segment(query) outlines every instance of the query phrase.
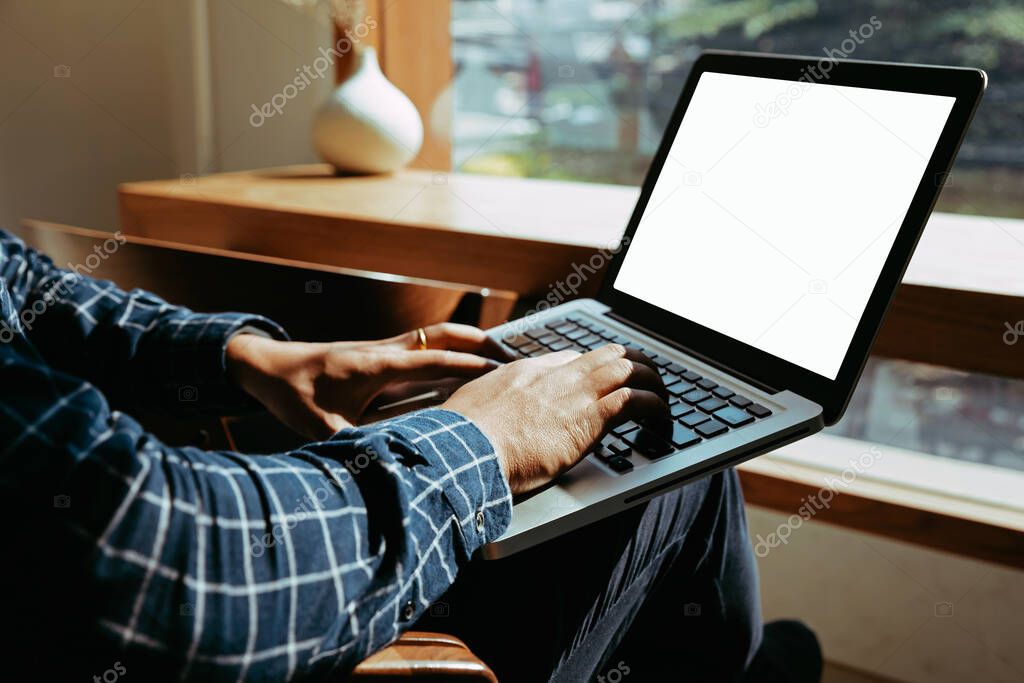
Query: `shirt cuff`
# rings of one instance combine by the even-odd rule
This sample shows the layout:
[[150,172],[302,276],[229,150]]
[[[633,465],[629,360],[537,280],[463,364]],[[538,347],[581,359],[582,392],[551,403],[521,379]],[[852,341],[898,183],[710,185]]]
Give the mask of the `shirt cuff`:
[[165,383],[162,403],[171,413],[184,414],[214,413],[222,415],[236,414],[261,408],[260,404],[230,379],[227,370],[227,345],[231,338],[240,333],[254,333],[281,340],[288,340],[288,336],[280,326],[265,317],[236,313],[191,314],[184,325],[169,324],[164,332],[168,337],[165,347],[170,352],[165,356],[169,373],[169,381]]
[[430,408],[363,427],[362,432],[383,431],[398,434],[410,440],[430,468],[437,472],[435,479],[459,526],[468,558],[477,548],[500,537],[509,526],[512,514],[512,495],[491,442],[473,422],[459,413],[439,408]]

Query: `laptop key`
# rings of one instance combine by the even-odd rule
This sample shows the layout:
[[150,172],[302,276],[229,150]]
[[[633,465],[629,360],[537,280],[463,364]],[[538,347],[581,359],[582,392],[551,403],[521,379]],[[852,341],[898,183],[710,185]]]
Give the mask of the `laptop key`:
[[688,370],[681,374],[682,378],[687,381],[695,383],[702,379],[702,376],[692,370]]
[[603,345],[604,341],[598,335],[589,334],[586,336],[575,340],[578,344],[592,349],[599,345]]
[[725,406],[727,404],[720,399],[713,396],[697,404],[697,408],[705,412],[711,413]]
[[668,371],[674,374],[679,375],[686,372],[686,368],[678,363],[674,362],[670,362],[667,366]]
[[733,428],[741,427],[754,421],[754,417],[745,411],[733,406],[728,406],[714,412],[713,417],[723,422]]
[[634,467],[631,461],[623,457],[617,457],[606,462],[610,468],[619,473],[625,473],[631,471]]
[[602,460],[606,460],[621,456],[628,456],[631,451],[630,446],[621,441],[614,434],[608,434],[590,451],[595,455]]
[[625,437],[625,441],[632,444],[636,451],[649,458],[657,458],[665,456],[673,451],[673,447],[665,440],[661,437],[647,429],[642,429],[631,433]]
[[671,440],[672,444],[678,449],[683,449],[695,445],[701,441],[700,435],[693,431],[679,424],[674,424],[672,429]]
[[612,434],[621,437],[639,428],[640,425],[632,421],[628,421],[611,429]]
[[513,348],[519,349],[519,348],[528,344],[532,343],[532,340],[524,335],[518,334],[504,340],[505,344]]
[[543,336],[534,338],[536,341],[547,346],[561,339],[559,335],[553,333],[549,333]]
[[586,329],[577,327],[563,334],[564,337],[571,340],[577,340],[585,336],[589,335],[589,333]]
[[735,395],[733,391],[725,387],[721,386],[717,386],[712,390],[712,394],[720,398],[724,399],[728,399]]
[[538,350],[542,350],[543,348],[541,345],[534,342],[532,342],[518,349],[520,352],[527,355],[531,354]]
[[682,424],[688,427],[694,427],[703,422],[710,420],[710,416],[698,411],[693,411],[682,416],[678,421]]
[[688,403],[693,404],[697,404],[710,397],[709,393],[700,389],[694,389],[684,394],[683,394],[681,398]]
[[684,381],[680,380],[670,384],[666,388],[670,395],[680,397],[694,389],[694,385]]
[[555,352],[567,349],[573,346],[572,342],[564,339],[559,339],[553,343],[548,344],[548,348],[553,352]]
[[549,323],[548,327],[558,334],[563,335],[568,332],[577,328],[574,324],[568,322],[562,321],[557,322],[559,323]]
[[671,361],[668,359],[658,355],[649,356],[650,360],[658,367],[663,369],[670,365]]
[[740,408],[745,408],[752,403],[751,399],[738,394],[729,398],[729,402],[736,406]]
[[696,426],[695,429],[698,433],[706,438],[711,438],[728,431],[728,427],[723,423],[713,419],[702,423]]
[[615,436],[610,434],[603,439],[602,442],[610,450],[615,453],[624,457],[629,457],[632,452],[631,446]]
[[757,403],[753,403],[746,408],[746,410],[758,418],[764,418],[771,415],[773,411],[762,405]]
[[717,383],[707,378],[703,378],[695,382],[696,385],[701,388],[710,391],[714,389],[718,386]]
[[678,418],[689,413],[694,411],[694,408],[686,404],[682,403],[678,403],[670,406],[671,416],[674,418]]

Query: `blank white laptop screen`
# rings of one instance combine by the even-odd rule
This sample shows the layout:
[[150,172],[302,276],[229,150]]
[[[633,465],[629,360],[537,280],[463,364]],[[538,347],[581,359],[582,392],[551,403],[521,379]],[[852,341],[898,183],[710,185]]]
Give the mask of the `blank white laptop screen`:
[[613,286],[618,290],[831,379],[835,379],[865,307],[955,101],[950,97],[706,72],[701,77]]

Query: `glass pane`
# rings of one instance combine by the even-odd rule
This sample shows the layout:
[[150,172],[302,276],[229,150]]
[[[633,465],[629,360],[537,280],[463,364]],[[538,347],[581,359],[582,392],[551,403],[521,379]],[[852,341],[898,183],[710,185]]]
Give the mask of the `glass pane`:
[[1024,382],[975,373],[966,373],[946,368],[910,362],[871,358],[843,419],[836,425],[826,431],[837,435],[900,447],[924,453],[1024,470]]
[[455,76],[453,111],[453,143],[455,167],[466,172],[639,185],[693,61],[703,47],[982,67],[989,72],[990,86],[939,203],[938,210],[1024,218],[1024,125],[1024,3],[1014,0],[452,0]]

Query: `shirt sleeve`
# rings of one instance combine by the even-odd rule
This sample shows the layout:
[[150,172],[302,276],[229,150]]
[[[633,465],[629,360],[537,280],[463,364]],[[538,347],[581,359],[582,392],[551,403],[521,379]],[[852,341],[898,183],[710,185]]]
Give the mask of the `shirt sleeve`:
[[[51,366],[83,378],[100,388],[114,407],[162,411],[177,415],[200,414],[228,414],[258,407],[255,401],[231,382],[227,374],[225,352],[228,339],[243,329],[258,330],[272,337],[286,339],[286,333],[275,323],[260,316],[237,313],[202,314],[168,303],[152,293],[141,290],[123,291],[112,282],[91,278],[83,265],[57,268],[50,259],[6,233],[0,232],[0,272],[5,280],[16,316],[7,323],[27,336]],[[119,232],[110,237],[116,244]]]
[[[337,434],[330,439],[279,455],[250,457],[234,453],[168,447],[142,430],[132,417],[110,410],[102,394],[91,384],[48,367],[22,339],[0,347],[0,386],[23,386],[16,400],[0,396],[0,479],[7,516],[33,526],[49,520],[68,537],[33,533],[37,543],[59,544],[68,557],[66,581],[77,580],[89,601],[63,613],[86,619],[97,651],[139,673],[158,658],[162,675],[207,681],[319,679],[328,672],[347,672],[365,657],[393,640],[439,598],[479,547],[503,534],[511,515],[511,495],[489,441],[475,425],[459,414],[435,408]],[[45,592],[51,589],[42,580],[19,590]]]

